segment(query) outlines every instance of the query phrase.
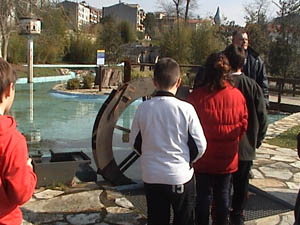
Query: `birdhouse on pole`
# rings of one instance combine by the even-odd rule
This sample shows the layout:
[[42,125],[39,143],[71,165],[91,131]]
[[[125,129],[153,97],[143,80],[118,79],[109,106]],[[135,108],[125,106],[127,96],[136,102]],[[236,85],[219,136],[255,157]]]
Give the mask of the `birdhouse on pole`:
[[41,32],[41,20],[36,18],[30,17],[23,17],[21,18],[20,19],[20,34],[23,35],[39,35]]
[[27,82],[30,83],[34,82],[33,81],[33,37],[40,34],[41,32],[41,20],[33,17],[32,14],[28,17],[24,17],[20,18],[20,34],[26,36],[28,40],[27,43],[27,53],[28,73],[28,78]]

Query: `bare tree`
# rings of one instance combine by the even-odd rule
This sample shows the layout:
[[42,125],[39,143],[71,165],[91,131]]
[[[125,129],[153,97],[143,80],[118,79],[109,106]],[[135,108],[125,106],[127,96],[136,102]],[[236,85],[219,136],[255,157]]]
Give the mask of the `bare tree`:
[[254,24],[254,23],[258,24],[262,24],[266,23],[267,19],[267,12],[270,4],[269,0],[254,0],[254,1],[245,5],[244,8],[246,15],[244,18],[246,19],[246,23],[250,24]]
[[7,60],[7,51],[9,40],[10,34],[13,32],[17,30],[18,21],[20,17],[30,15],[33,11],[34,10],[41,10],[47,0],[0,0],[0,48],[1,46],[0,52],[5,60]]
[[1,50],[2,56],[6,61],[7,57],[7,50],[10,33],[13,31],[15,23],[14,20],[14,15],[15,17],[14,10],[14,2],[10,0],[0,0],[0,34]]
[[189,8],[191,0],[186,0],[186,4],[185,13],[185,21],[187,21],[188,17]]
[[191,11],[192,8],[193,10],[197,8],[198,7],[197,2],[197,0],[186,0],[185,12],[184,19],[185,17],[185,21],[187,21],[189,17],[189,14]]
[[184,0],[172,0],[175,5],[176,12],[177,22],[179,20],[180,16],[181,8],[183,1]]
[[15,8],[14,8],[16,12],[16,18],[18,21],[18,18],[31,15],[33,13],[38,13],[44,10],[47,10],[47,6],[51,5],[51,2],[55,7],[55,3],[51,1],[48,0],[13,0],[14,3],[15,1]]
[[176,16],[176,17],[178,21],[180,17],[184,17],[185,21],[187,21],[193,9],[194,10],[198,8],[197,0],[168,0],[170,1],[162,0],[158,0],[157,3],[159,8],[161,8],[167,15],[171,15]]
[[186,0],[168,0],[170,1],[162,0],[158,0],[157,5],[158,3],[159,8],[160,8],[169,15],[173,16],[175,15],[177,19],[178,20],[183,13],[184,7],[184,1]]

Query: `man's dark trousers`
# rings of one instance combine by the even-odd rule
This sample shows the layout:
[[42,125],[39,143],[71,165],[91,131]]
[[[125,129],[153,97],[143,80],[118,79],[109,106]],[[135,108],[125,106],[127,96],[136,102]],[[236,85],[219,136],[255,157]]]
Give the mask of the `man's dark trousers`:
[[247,200],[247,196],[249,185],[249,173],[252,165],[252,161],[242,161],[240,160],[238,165],[238,169],[239,170],[234,173],[233,174],[233,190],[232,205],[232,209],[234,214],[240,214],[242,215],[246,205]]
[[195,221],[195,206],[196,194],[195,179],[194,177],[189,181],[182,185],[153,184],[144,183],[145,190],[147,202],[147,212],[148,216],[147,225],[170,225],[170,210],[172,206],[174,212],[174,216],[173,225],[194,225]]

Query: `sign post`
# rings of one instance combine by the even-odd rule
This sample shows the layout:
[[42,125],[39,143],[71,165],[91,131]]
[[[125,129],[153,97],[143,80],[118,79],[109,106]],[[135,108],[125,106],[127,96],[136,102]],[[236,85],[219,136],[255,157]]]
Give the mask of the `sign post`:
[[102,66],[104,66],[105,62],[105,50],[97,50],[97,68],[96,73],[95,84],[98,84],[99,86],[99,91],[102,91]]
[[100,66],[104,66],[105,60],[105,50],[97,50],[97,65]]

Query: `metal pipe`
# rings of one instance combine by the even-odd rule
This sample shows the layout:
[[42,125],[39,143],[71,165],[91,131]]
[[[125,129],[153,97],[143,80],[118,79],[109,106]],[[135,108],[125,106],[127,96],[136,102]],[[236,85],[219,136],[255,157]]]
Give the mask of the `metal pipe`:
[[28,78],[27,82],[30,83],[34,82],[33,81],[33,40],[32,36],[29,36],[27,43],[27,55],[28,71]]

